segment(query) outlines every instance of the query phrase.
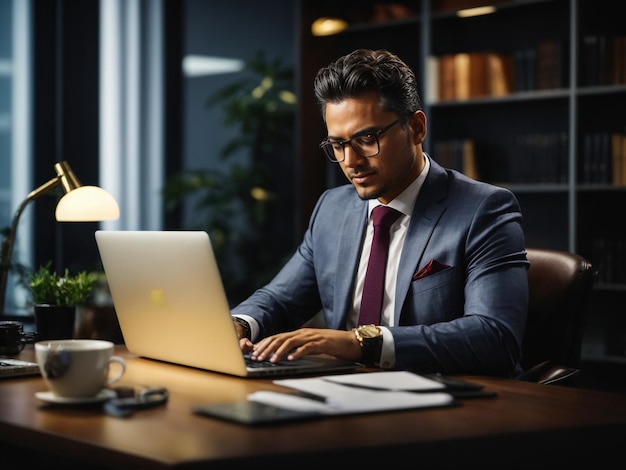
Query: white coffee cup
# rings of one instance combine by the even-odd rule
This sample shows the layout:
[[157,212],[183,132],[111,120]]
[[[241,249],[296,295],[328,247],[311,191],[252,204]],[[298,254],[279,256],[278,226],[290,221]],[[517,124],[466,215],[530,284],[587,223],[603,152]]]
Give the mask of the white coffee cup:
[[[104,388],[118,381],[125,374],[126,364],[123,358],[113,355],[114,349],[114,343],[102,340],[82,339],[57,340],[35,342],[36,359],[43,378],[50,389],[56,396],[66,398],[83,398],[94,397]],[[111,363],[117,363],[118,369],[114,375],[110,376],[109,371]]]

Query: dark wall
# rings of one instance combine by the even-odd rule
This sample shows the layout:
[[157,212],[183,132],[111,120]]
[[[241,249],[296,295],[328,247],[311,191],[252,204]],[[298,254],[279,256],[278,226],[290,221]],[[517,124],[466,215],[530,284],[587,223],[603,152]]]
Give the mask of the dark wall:
[[[56,176],[53,165],[59,161],[68,161],[79,180],[84,184],[98,184],[99,121],[98,99],[99,73],[98,61],[99,13],[99,2],[87,2],[80,0],[33,1],[34,61],[34,137],[33,146],[35,166],[34,185],[38,186]],[[61,266],[71,269],[91,269],[96,256],[92,234],[98,225],[94,223],[55,223],[54,214],[58,194],[50,194],[41,197],[35,205],[35,267],[51,260],[57,268]]]
[[[279,58],[287,65],[294,66],[297,49],[294,28],[297,2],[292,0],[237,0],[228,2],[200,0],[187,0],[185,4],[183,40],[185,54],[209,56],[247,61],[253,58],[257,51],[265,51],[268,57]],[[183,134],[184,144],[183,163],[188,168],[205,168],[219,164],[218,153],[225,143],[236,135],[237,130],[224,126],[220,110],[206,106],[207,98],[219,89],[241,78],[240,72],[185,78],[183,94],[184,104],[183,121],[184,129]]]

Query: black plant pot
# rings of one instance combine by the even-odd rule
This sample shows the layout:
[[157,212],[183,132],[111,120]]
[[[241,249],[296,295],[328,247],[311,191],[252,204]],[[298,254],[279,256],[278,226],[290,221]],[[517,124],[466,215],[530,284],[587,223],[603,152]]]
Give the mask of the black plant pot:
[[76,306],[67,306],[43,304],[36,304],[34,308],[37,336],[37,341],[61,339],[70,339],[74,338],[74,333],[76,313]]

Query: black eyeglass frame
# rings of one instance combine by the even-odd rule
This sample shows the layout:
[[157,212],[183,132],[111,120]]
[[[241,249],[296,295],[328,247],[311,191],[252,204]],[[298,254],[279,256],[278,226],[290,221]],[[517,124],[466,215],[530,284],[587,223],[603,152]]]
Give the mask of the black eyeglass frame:
[[[376,156],[380,153],[380,142],[379,140],[380,136],[402,121],[402,118],[398,118],[386,126],[374,132],[366,132],[355,135],[350,139],[345,141],[331,141],[326,139],[319,144],[319,147],[331,162],[338,163],[345,160],[345,146],[349,144],[356,154],[364,158],[370,158]],[[360,149],[356,148],[351,142],[355,139],[364,137],[367,136],[373,136],[377,146],[377,150],[374,154],[368,155],[363,155]],[[341,145],[343,154],[343,158],[337,160],[333,146],[335,145]]]

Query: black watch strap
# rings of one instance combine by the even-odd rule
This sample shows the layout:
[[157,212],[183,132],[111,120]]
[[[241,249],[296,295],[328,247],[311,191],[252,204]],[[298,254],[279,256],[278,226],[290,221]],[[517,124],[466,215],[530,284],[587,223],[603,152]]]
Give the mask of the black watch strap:
[[[381,354],[382,353],[383,337],[380,329],[374,325],[363,325],[353,329],[354,334],[361,347],[361,359],[359,362],[367,366],[379,367]],[[372,329],[376,330],[374,336]]]
[[244,329],[245,333],[244,337],[248,339],[251,339],[251,329],[249,323],[245,320],[241,318],[233,316],[232,318],[234,322],[238,324]]
[[383,339],[382,335],[374,338],[363,338],[362,349],[362,363],[368,366],[378,366],[380,363],[380,358],[382,350]]

